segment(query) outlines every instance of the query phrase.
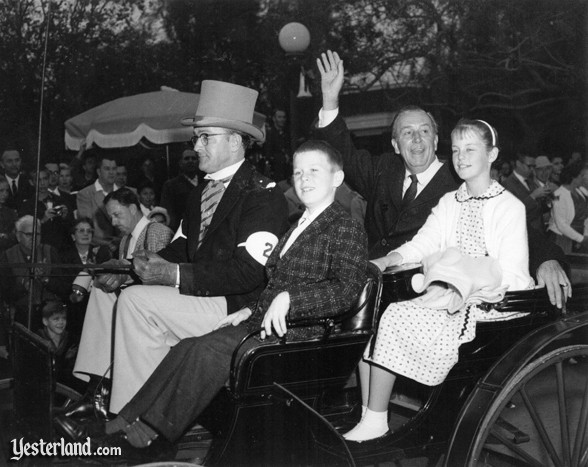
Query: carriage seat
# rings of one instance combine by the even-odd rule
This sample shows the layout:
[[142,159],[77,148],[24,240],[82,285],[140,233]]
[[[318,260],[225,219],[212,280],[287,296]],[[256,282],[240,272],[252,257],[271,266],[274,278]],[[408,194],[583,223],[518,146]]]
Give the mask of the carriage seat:
[[486,371],[490,364],[495,361],[516,342],[535,329],[559,318],[570,310],[575,309],[577,305],[575,300],[571,300],[563,309],[559,309],[550,303],[546,288],[536,288],[527,290],[507,292],[500,303],[484,305],[489,309],[491,308],[502,313],[522,312],[527,314],[519,317],[502,321],[478,321],[476,325],[476,338],[472,341],[461,345],[459,352],[459,361],[449,374],[448,379],[470,377],[474,374],[481,374]]
[[272,392],[273,383],[277,383],[303,397],[307,395],[316,395],[326,388],[344,385],[354,370],[361,357],[367,343],[374,332],[377,321],[382,282],[381,272],[373,264],[369,263],[368,278],[356,301],[347,312],[335,317],[294,320],[288,322],[288,329],[312,326],[321,326],[324,332],[318,337],[302,341],[281,341],[255,346],[242,353],[241,349],[244,343],[253,338],[260,332],[255,331],[247,335],[234,352],[231,367],[229,389],[233,397],[238,398]]

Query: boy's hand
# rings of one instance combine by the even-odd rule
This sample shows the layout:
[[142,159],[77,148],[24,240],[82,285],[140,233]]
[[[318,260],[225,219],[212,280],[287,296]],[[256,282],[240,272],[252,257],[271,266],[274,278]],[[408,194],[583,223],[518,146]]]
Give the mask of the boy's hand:
[[219,321],[213,330],[215,330],[232,325],[232,326],[236,326],[242,322],[246,320],[251,316],[252,312],[249,308],[245,308],[231,314]]
[[317,59],[317,65],[321,75],[321,88],[323,99],[323,110],[333,110],[338,108],[338,97],[343,85],[344,77],[344,73],[343,62],[336,52],[331,52],[329,49],[326,53],[322,53],[320,58]]
[[266,336],[270,336],[272,333],[272,326],[275,330],[277,335],[281,337],[287,332],[286,319],[290,306],[290,298],[288,292],[282,292],[275,297],[265,315],[262,324],[261,339],[265,339]]

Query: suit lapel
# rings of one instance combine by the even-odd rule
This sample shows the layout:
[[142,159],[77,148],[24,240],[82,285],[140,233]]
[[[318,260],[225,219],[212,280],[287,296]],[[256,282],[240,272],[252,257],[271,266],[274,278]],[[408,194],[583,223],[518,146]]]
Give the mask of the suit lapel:
[[389,198],[397,209],[401,211],[402,205],[402,195],[405,173],[404,166],[402,166],[402,170],[397,170],[393,172],[393,175],[390,180],[386,182],[389,192]]
[[425,187],[417,196],[409,206],[414,208],[426,203],[433,198],[438,199],[442,195],[454,189],[454,185],[450,185],[446,182],[452,179],[445,176],[445,172],[449,170],[444,164],[437,172]]
[[[308,239],[322,231],[331,224],[335,217],[334,203],[333,203],[315,219],[310,224],[300,235],[294,242],[282,257],[283,260],[292,256],[300,249],[304,247]],[[281,246],[283,247],[283,242]]]

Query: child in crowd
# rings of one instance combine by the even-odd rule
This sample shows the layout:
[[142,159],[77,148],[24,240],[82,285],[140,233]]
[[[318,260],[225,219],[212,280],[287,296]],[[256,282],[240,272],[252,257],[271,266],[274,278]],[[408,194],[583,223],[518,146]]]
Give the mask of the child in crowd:
[[149,183],[145,183],[138,187],[138,195],[140,203],[141,210],[145,216],[148,216],[151,211],[155,206],[155,191],[153,185]]
[[77,352],[77,347],[72,341],[67,330],[67,308],[65,304],[59,300],[47,300],[41,304],[41,311],[43,327],[37,331],[37,334],[46,340],[55,356],[56,364],[56,380],[69,385],[73,383],[75,387],[80,385],[71,377]]
[[[498,301],[507,290],[527,289],[534,285],[528,271],[528,247],[524,205],[490,176],[492,163],[498,156],[498,138],[495,129],[484,121],[461,119],[452,132],[452,161],[458,175],[465,181],[458,190],[444,195],[415,237],[386,256],[373,261],[381,269],[405,263],[423,262],[425,269],[424,286],[439,280],[449,285],[443,288],[436,283],[429,287],[426,294],[413,300],[391,304],[382,315],[373,352],[360,363],[362,395],[362,418],[359,424],[343,436],[349,441],[362,442],[385,435],[389,431],[387,410],[396,375],[400,374],[429,386],[440,385],[457,361],[459,345],[475,338],[476,321],[513,319],[521,313],[501,314],[493,310],[485,311],[475,305],[481,301]],[[492,296],[492,300],[471,300],[472,294]]]

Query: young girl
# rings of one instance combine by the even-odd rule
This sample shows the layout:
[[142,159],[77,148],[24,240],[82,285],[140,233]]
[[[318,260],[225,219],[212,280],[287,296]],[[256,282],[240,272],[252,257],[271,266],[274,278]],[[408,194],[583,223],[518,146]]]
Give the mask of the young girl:
[[[458,189],[443,196],[413,240],[373,262],[381,269],[404,263],[420,262],[431,263],[431,255],[448,252],[470,260],[493,261],[497,283],[503,291],[529,288],[534,284],[528,272],[528,248],[524,205],[490,177],[491,163],[496,160],[499,151],[496,130],[484,121],[461,119],[452,132],[452,159],[456,172],[465,182]],[[347,440],[361,442],[379,437],[388,433],[387,408],[397,373],[429,386],[440,385],[457,361],[459,345],[475,338],[475,321],[510,319],[518,317],[520,313],[504,315],[492,310],[487,312],[475,307],[462,306],[457,310],[425,307],[426,301],[420,297],[414,300],[390,304],[382,316],[373,353],[360,363],[360,374],[362,390],[363,415],[359,424],[344,436]],[[478,281],[478,270],[473,276],[464,275],[461,282]]]

